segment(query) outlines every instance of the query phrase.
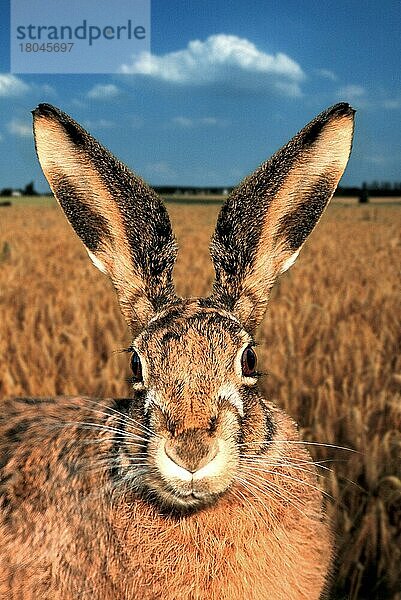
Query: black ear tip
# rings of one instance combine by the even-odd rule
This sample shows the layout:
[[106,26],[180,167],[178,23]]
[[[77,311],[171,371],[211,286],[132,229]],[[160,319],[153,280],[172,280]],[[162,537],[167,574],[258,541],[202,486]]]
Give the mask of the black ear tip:
[[346,116],[353,117],[356,111],[352,108],[350,104],[346,102],[342,102],[330,107],[327,111],[327,116],[331,118],[336,117],[334,118],[348,117]]
[[84,144],[89,137],[83,128],[64,112],[50,104],[44,103],[40,103],[32,112],[35,121],[38,118],[45,118],[57,122],[58,125],[62,127],[70,139],[76,144]]
[[47,103],[41,103],[32,111],[31,111],[34,117],[50,117],[54,118],[54,117],[58,118],[62,115],[61,111],[52,105]]

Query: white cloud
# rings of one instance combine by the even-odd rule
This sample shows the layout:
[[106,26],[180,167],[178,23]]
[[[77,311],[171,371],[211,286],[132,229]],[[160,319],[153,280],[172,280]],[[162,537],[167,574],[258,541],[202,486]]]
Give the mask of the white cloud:
[[144,171],[150,176],[176,177],[176,173],[172,167],[168,163],[164,161],[161,161],[153,163],[149,163],[145,166]]
[[319,76],[332,81],[337,81],[338,79],[337,75],[332,71],[328,69],[323,68],[315,70],[318,76],[319,74]]
[[249,40],[232,35],[218,34],[209,37],[204,41],[196,40],[190,41],[185,49],[158,56],[146,52],[134,58],[132,63],[122,65],[120,71],[127,74],[141,75],[176,84],[199,85],[204,85],[216,83],[224,83],[230,85],[248,87],[253,84],[260,88],[271,87],[287,95],[300,95],[299,83],[303,80],[305,76],[300,65],[284,53],[268,54],[260,50]]
[[384,101],[383,102],[383,107],[386,109],[395,110],[401,108],[401,99],[388,99]]
[[354,84],[349,84],[342,87],[337,90],[337,97],[338,101],[342,101],[349,102],[357,109],[371,109],[375,107],[375,102],[369,97],[366,89],[360,85]]
[[76,98],[73,98],[70,103],[73,106],[79,109],[83,109],[87,108],[87,104],[80,99]]
[[29,86],[24,82],[22,80],[11,74],[0,74],[0,97],[6,97],[17,96],[21,95],[29,90]]
[[87,97],[91,99],[100,100],[106,100],[112,98],[114,98],[119,95],[120,91],[116,85],[112,84],[97,84],[88,92]]
[[225,122],[217,118],[213,117],[203,117],[198,120],[199,124],[204,125],[212,126],[217,125],[221,125],[225,124]]
[[97,120],[86,120],[83,122],[84,126],[88,129],[107,129],[111,128],[115,125],[113,121],[108,120],[104,119],[99,119]]
[[366,91],[361,85],[350,84],[343,87],[338,90],[338,95],[343,97],[344,101],[353,101],[362,99],[366,95]]
[[275,89],[284,95],[290,97],[297,97],[301,95],[301,90],[299,84],[295,82],[276,81],[274,85]]
[[350,84],[337,90],[337,95],[340,100],[353,102],[359,108],[380,109],[393,110],[397,110],[401,109],[401,96],[383,98],[384,94],[381,92],[374,97],[373,93],[360,85]]
[[52,96],[56,96],[57,94],[57,93],[54,87],[48,84],[42,84],[44,85],[40,86],[40,91],[47,94]]
[[19,137],[32,137],[32,127],[30,123],[14,118],[8,124],[7,128],[10,133]]
[[178,116],[171,119],[172,124],[184,128],[191,128],[199,126],[224,126],[226,123],[226,121],[210,116],[198,118],[190,118],[183,116]]
[[188,118],[183,116],[177,116],[172,119],[172,123],[181,127],[188,128],[193,127],[194,123],[193,119]]
[[379,165],[380,166],[385,164],[389,161],[388,160],[384,155],[380,154],[371,154],[373,155],[368,155],[364,157],[365,160],[375,165]]

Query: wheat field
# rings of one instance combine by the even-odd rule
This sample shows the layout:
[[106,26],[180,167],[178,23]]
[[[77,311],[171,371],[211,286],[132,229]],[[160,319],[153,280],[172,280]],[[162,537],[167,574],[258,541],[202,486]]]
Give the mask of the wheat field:
[[[330,599],[401,600],[401,312],[400,308],[401,206],[335,206],[330,207],[292,269],[276,284],[266,316],[258,332],[260,366],[267,374],[263,381],[264,392],[299,422],[305,440],[342,447],[309,446],[315,458],[323,462],[322,476],[328,494],[326,504],[333,521],[337,543],[337,555],[331,581]],[[83,394],[94,396],[129,396],[128,355],[117,352],[130,341],[112,288],[107,279],[92,266],[82,246],[54,204],[27,204],[0,209],[0,397],[15,395]],[[213,274],[207,249],[219,206],[206,204],[168,205],[181,250],[175,272],[179,295],[205,295],[209,291]]]

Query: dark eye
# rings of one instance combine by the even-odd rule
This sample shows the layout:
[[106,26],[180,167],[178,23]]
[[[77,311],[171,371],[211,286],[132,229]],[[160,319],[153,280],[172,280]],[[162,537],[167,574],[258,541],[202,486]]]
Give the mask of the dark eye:
[[133,375],[134,381],[138,382],[142,381],[142,367],[140,358],[137,352],[135,351],[134,351],[131,358],[131,367]]
[[257,357],[254,351],[251,347],[247,347],[244,351],[241,358],[242,374],[245,376],[251,376],[256,374]]

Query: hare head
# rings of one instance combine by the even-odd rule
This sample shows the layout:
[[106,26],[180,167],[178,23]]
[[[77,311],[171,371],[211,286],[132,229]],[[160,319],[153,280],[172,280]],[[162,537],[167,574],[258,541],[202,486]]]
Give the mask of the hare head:
[[[36,149],[43,170],[56,197],[95,265],[110,277],[116,290],[123,314],[134,335],[131,346],[134,395],[125,427],[144,441],[140,445],[120,444],[119,449],[120,467],[126,481],[135,491],[169,509],[192,511],[214,503],[230,486],[238,474],[240,456],[247,453],[279,453],[281,449],[270,442],[282,434],[270,406],[260,393],[254,333],[264,314],[271,289],[278,275],[291,267],[331,198],[346,166],[352,143],[354,110],[347,104],[341,103],[321,113],[281,149],[235,189],[222,207],[211,243],[211,256],[216,273],[210,297],[182,299],[176,295],[172,275],[177,249],[166,209],[156,193],[119,161],[65,113],[48,104],[40,104],[33,113]],[[142,457],[141,468],[127,468],[136,455]]]

